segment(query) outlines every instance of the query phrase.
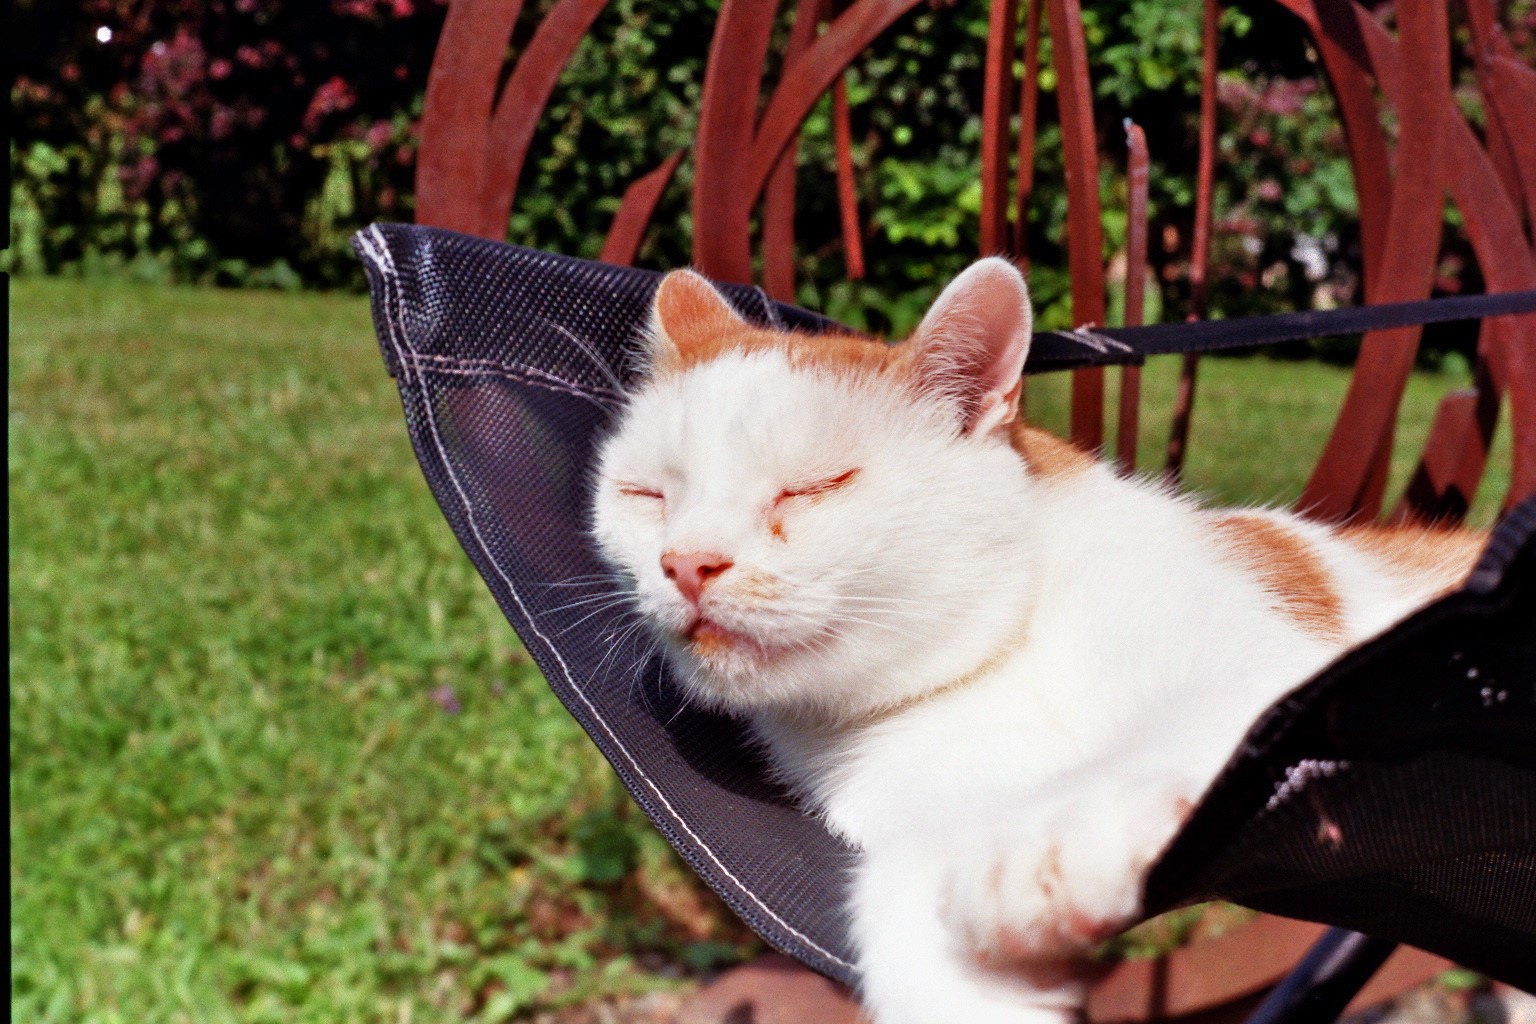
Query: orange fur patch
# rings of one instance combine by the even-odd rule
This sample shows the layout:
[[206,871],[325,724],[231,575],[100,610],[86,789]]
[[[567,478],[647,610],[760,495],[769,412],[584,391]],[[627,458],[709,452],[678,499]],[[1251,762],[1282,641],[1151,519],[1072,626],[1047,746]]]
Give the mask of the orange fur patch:
[[1396,575],[1435,581],[1438,595],[1448,592],[1462,584],[1486,545],[1487,534],[1481,531],[1410,526],[1381,526],[1369,524],[1342,528],[1339,532],[1340,537],[1365,554],[1385,564]]
[[1303,538],[1264,516],[1250,513],[1236,513],[1222,516],[1214,524],[1223,541],[1234,556],[1250,570],[1277,599],[1281,610],[1292,618],[1303,630],[1323,640],[1340,641],[1344,636],[1342,603],[1323,561]]
[[1094,466],[1097,460],[1091,455],[1067,441],[1045,431],[1028,426],[1020,419],[1015,419],[1010,432],[1010,443],[1023,459],[1031,475],[1045,478],[1074,476]]
[[655,296],[656,317],[673,345],[661,347],[655,368],[659,373],[680,372],[732,352],[784,351],[792,367],[863,371],[877,373],[906,372],[913,363],[906,348],[850,332],[836,331],[814,335],[755,327],[740,320],[707,281],[694,275],[678,273],[665,277]]
[[735,643],[729,637],[712,633],[705,633],[692,638],[691,643],[696,655],[702,657],[711,657],[720,655],[735,649]]
[[832,332],[816,335],[755,329],[750,327],[730,335],[714,335],[712,345],[694,346],[684,361],[684,367],[712,359],[728,351],[750,352],[776,349],[784,352],[790,365],[798,369],[813,369],[907,376],[912,362],[905,348],[855,334]]

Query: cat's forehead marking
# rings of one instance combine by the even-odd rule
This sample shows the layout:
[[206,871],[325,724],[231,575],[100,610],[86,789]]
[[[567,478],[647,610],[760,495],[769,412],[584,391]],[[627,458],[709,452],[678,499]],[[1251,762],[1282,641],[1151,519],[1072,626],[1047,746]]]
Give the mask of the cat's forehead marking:
[[837,330],[818,335],[770,330],[744,321],[707,280],[696,274],[686,271],[669,274],[661,281],[654,298],[653,329],[670,343],[657,346],[654,373],[681,372],[731,353],[750,354],[765,351],[782,351],[791,367],[883,374],[910,369],[912,362],[906,346],[894,346],[850,332]]
[[748,355],[761,352],[781,351],[792,368],[878,374],[898,378],[908,375],[912,362],[904,345],[894,345],[860,335],[837,331],[817,335],[769,330],[746,325],[713,323],[707,319],[693,321],[671,322],[668,329],[675,346],[660,353],[655,370],[660,373],[682,372],[731,354]]

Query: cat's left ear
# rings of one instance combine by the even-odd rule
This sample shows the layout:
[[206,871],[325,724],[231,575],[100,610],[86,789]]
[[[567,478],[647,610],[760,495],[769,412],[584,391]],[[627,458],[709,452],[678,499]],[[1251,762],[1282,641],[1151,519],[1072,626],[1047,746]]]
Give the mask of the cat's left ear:
[[662,366],[688,363],[721,344],[722,340],[748,325],[708,280],[692,270],[676,270],[663,277],[654,296],[650,331],[653,359]]
[[1022,383],[1022,371],[1031,340],[1032,312],[1027,286],[1021,273],[1009,260],[990,256],[974,263],[947,286],[932,306],[908,343],[915,346],[915,368],[921,389],[947,397],[959,405],[965,433],[987,433],[1015,420]]

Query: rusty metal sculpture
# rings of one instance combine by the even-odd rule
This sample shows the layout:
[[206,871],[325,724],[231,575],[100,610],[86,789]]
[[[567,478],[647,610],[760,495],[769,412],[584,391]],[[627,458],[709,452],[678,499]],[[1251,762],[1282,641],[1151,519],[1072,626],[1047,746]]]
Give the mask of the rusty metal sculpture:
[[[1536,255],[1528,229],[1536,223],[1536,75],[1514,55],[1491,0],[1462,0],[1486,117],[1481,136],[1469,125],[1450,90],[1451,23],[1447,0],[1396,0],[1396,36],[1356,0],[1274,0],[1296,15],[1316,45],[1340,112],[1357,188],[1367,301],[1423,299],[1431,291],[1447,195],[1456,203],[1489,291],[1536,288]],[[763,284],[777,298],[793,297],[796,138],[815,103],[832,90],[839,206],[849,278],[863,273],[844,73],[872,42],[920,0],[853,0],[838,13],[832,0],[798,0],[777,80],[765,96],[763,79],[779,5],[761,0],[723,0],[711,44],[695,142],[628,186],[601,254],[609,262],[633,262],[662,193],[684,158],[693,160],[693,262],[713,278],[746,282],[753,278],[751,215],[761,210]],[[536,124],[568,60],[607,0],[557,0],[509,70],[503,66],[522,0],[452,0],[428,84],[416,191],[419,222],[503,238]],[[981,249],[1024,260],[1028,200],[1033,181],[1041,36],[1051,33],[1067,179],[1072,315],[1079,324],[1101,324],[1107,308],[1099,186],[1100,164],[1080,0],[1021,0],[992,0],[983,87]],[[1536,492],[1536,316],[1490,318],[1480,332],[1473,387],[1444,396],[1408,488],[1391,515],[1396,520],[1459,521],[1483,475],[1502,401],[1509,400],[1515,443],[1509,504]],[[1418,327],[1368,333],[1334,429],[1299,503],[1310,516],[1334,520],[1381,515],[1400,401],[1419,341]],[[1157,965],[1126,965],[1098,987],[1091,1007],[1094,1020],[1151,1020],[1219,1006],[1238,1008],[1293,959],[1302,938],[1273,923],[1252,932],[1249,948],[1274,946],[1262,970],[1218,971],[1199,966],[1210,953],[1183,951]],[[1190,272],[1193,317],[1204,316],[1215,160],[1218,3],[1205,0],[1200,146]],[[1148,147],[1140,129],[1128,123],[1129,237],[1126,258],[1126,320],[1140,321],[1146,261]],[[1092,449],[1104,444],[1104,370],[1077,370],[1072,387],[1071,438]],[[1122,370],[1115,456],[1128,471],[1136,465],[1140,370]],[[1185,357],[1165,467],[1176,478],[1187,446],[1197,363]],[[1400,978],[1425,976],[1436,962],[1398,960]],[[1394,147],[1382,126],[1380,96],[1400,125]],[[1024,75],[1013,80],[1022,26]],[[1019,118],[1016,139],[1011,116],[1015,88]]]

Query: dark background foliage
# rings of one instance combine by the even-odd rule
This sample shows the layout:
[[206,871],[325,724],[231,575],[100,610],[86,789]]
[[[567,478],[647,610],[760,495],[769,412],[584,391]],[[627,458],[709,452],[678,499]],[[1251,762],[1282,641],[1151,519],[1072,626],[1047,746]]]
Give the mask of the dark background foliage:
[[[443,0],[65,0],[18,0],[13,12],[16,59],[12,268],[25,273],[126,273],[146,278],[276,286],[358,286],[361,275],[345,243],[351,231],[375,219],[410,219],[417,122]],[[872,46],[850,75],[856,171],[869,277],[847,282],[837,224],[828,102],[816,109],[801,144],[797,230],[802,301],[874,330],[907,328],[938,286],[977,252],[980,98],[987,4],[969,0],[919,7]],[[1299,22],[1270,0],[1248,0],[1223,14],[1220,144],[1212,308],[1230,314],[1358,302],[1359,258],[1353,185],[1333,104]],[[691,141],[716,0],[613,0],[573,58],[545,113],[524,172],[508,232],[512,241],[594,257],[625,185]],[[1135,118],[1147,131],[1152,153],[1153,281],[1150,316],[1172,317],[1184,312],[1193,208],[1200,59],[1200,0],[1129,0],[1085,5],[1100,143],[1107,257],[1113,267],[1124,240],[1122,118]],[[1068,306],[1063,237],[1065,194],[1048,39],[1043,68],[1036,187],[1027,212],[1032,281],[1043,323],[1066,323]],[[690,170],[686,162],[664,200],[639,261],[657,267],[688,260]],[[1438,289],[1450,293],[1482,287],[1451,209]],[[1516,0],[1505,7],[1506,25],[1521,52],[1536,53],[1536,1]],[[1457,34],[1457,87],[1474,124],[1480,119],[1462,32]],[[528,3],[512,41],[515,54],[553,0]]]
[[18,0],[13,10],[18,77],[14,90],[13,204],[15,261],[24,272],[126,266],[138,275],[248,283],[333,285],[357,280],[330,234],[362,219],[407,217],[414,160],[414,125],[443,7],[424,0],[323,0],[309,4],[271,0]]

